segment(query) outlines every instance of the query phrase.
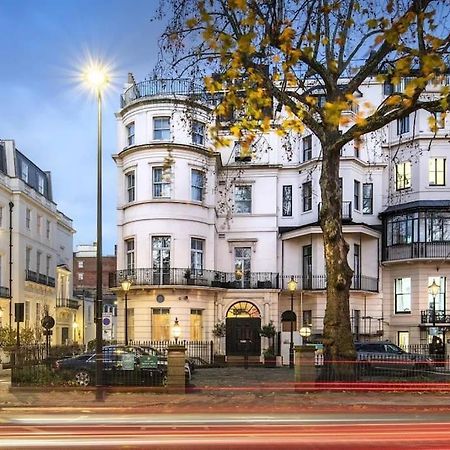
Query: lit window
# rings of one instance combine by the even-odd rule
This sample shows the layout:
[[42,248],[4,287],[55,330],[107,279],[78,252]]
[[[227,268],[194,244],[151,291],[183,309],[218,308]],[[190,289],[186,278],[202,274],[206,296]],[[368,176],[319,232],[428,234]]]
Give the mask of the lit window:
[[170,198],[170,191],[171,185],[169,177],[164,173],[164,169],[161,167],[153,168],[153,198]]
[[84,261],[78,261],[78,268],[84,268]]
[[191,175],[191,188],[192,200],[195,201],[201,201],[203,200],[204,178],[204,173],[201,171],[194,169],[193,168]]
[[193,144],[202,145],[204,145],[205,141],[205,126],[203,123],[194,120],[192,126],[192,140]]
[[251,213],[252,201],[252,193],[251,186],[245,185],[235,186],[234,206],[236,214],[242,214]]
[[127,198],[128,202],[132,202],[135,201],[135,171],[130,171],[124,176],[126,176],[127,194]]
[[135,141],[135,126],[134,121],[126,126],[127,134],[127,142],[128,146],[130,146],[134,145]]
[[395,280],[395,313],[406,314],[411,314],[411,278],[399,278]]
[[202,328],[203,330],[202,315],[202,310],[200,309],[192,309],[190,315],[190,340],[193,341],[200,341],[203,339]]
[[153,120],[153,140],[160,140],[165,141],[170,140],[171,135],[170,130],[170,117],[155,117]]
[[407,162],[400,163],[395,166],[396,174],[396,189],[398,190],[405,189],[411,187],[411,162],[407,161]]
[[445,170],[446,160],[443,158],[429,158],[429,185],[436,186],[445,186]]
[[166,341],[171,339],[170,331],[170,310],[167,308],[152,308],[151,325],[151,336],[152,340],[157,341]]
[[78,279],[79,281],[83,281],[84,277],[84,274],[82,273],[78,273]]

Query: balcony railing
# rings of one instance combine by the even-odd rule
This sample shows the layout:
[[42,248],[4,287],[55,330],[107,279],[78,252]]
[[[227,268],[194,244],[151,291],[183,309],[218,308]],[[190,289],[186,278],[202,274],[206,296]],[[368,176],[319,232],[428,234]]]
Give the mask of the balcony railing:
[[448,312],[441,310],[435,310],[437,311],[429,310],[423,310],[425,311],[421,311],[421,323],[424,324],[449,324],[450,326],[450,315]]
[[209,270],[200,270],[173,268],[162,268],[158,269],[146,268],[138,268],[140,269],[122,270],[110,273],[109,285],[111,288],[120,287],[121,283],[124,279],[132,280],[133,285],[187,285],[213,287],[232,289],[277,289],[279,285],[277,273],[265,272],[252,272],[240,274]]
[[0,297],[5,298],[9,298],[9,289],[8,287],[0,286]]
[[55,287],[55,278],[45,275],[36,273],[36,272],[30,270],[26,270],[26,274],[25,279],[28,281],[37,282],[35,283],[46,285],[51,287]]
[[429,259],[445,259],[450,254],[450,242],[413,242],[415,243],[403,244],[399,244],[385,247],[383,250],[383,261],[387,261],[411,259],[418,259],[422,258]]
[[61,307],[73,309],[78,309],[80,305],[78,300],[74,299],[64,298],[57,298],[56,301],[56,307]]
[[195,83],[190,79],[156,79],[154,80],[146,80],[135,84],[128,88],[121,96],[121,108],[123,108],[134,101],[142,98],[159,96],[164,95],[175,95],[194,96],[200,98],[205,101],[209,98],[203,85],[199,83]]
[[[297,281],[297,290],[325,290],[327,286],[327,279],[326,275],[315,275],[305,276],[299,275],[301,276],[293,276],[294,280]],[[350,288],[352,290],[356,290],[372,292],[379,292],[379,287],[378,278],[361,275],[362,276],[354,276]],[[291,276],[284,276],[282,282],[282,288],[287,289]]]
[[[342,210],[342,221],[352,221],[352,202],[350,201],[342,201],[341,212]],[[319,218],[320,216],[320,212],[322,203],[318,203],[318,208]]]

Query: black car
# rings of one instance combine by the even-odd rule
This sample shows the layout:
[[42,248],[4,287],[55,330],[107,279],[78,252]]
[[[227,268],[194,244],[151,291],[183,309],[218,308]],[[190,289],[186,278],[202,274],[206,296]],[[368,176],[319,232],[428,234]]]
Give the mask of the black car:
[[355,347],[357,354],[357,360],[368,369],[383,370],[410,371],[413,369],[430,369],[434,368],[434,363],[432,359],[425,355],[409,353],[398,346],[389,341],[379,341],[377,342],[356,342]]
[[[156,364],[146,355],[137,355],[131,352],[127,352],[122,349],[105,348],[102,354],[103,360],[103,384],[108,385],[138,385],[165,386],[167,383],[167,372],[165,368]],[[96,360],[96,353],[87,353],[81,355],[56,361],[54,365],[54,370],[63,374],[68,377],[76,384],[80,386],[86,386],[94,384],[95,380]]]

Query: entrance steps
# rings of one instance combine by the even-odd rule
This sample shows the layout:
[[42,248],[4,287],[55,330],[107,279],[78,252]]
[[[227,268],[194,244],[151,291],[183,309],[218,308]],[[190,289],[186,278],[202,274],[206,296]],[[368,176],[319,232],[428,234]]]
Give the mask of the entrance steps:
[[[227,356],[227,360],[226,364],[227,366],[240,367],[244,367],[245,365],[245,357],[243,356]],[[248,356],[248,365],[251,366],[258,366],[262,364],[260,361],[260,356]]]

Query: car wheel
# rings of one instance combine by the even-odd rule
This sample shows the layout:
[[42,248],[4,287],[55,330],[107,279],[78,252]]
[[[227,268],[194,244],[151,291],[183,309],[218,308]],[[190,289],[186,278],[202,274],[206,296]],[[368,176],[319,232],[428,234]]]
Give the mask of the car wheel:
[[89,372],[82,370],[79,371],[74,374],[74,380],[77,385],[80,386],[89,386],[91,382],[91,376]]

